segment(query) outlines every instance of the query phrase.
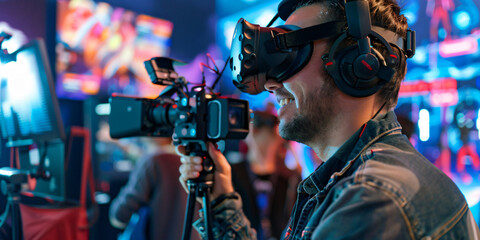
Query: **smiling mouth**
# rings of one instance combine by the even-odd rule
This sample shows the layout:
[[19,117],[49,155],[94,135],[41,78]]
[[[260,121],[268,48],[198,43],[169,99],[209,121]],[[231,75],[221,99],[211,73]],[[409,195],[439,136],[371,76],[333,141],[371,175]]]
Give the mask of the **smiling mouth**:
[[294,99],[290,98],[285,98],[280,100],[279,99],[279,103],[280,107],[282,107],[290,103],[295,101]]

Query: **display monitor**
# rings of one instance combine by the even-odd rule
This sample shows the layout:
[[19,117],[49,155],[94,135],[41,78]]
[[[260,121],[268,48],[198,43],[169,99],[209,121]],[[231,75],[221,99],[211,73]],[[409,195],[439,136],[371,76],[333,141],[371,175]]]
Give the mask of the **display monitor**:
[[[69,189],[66,189],[65,158],[65,149],[64,142],[59,139],[55,139],[39,144],[35,144],[27,146],[23,146],[19,147],[19,169],[29,173],[28,189],[23,189],[22,194],[53,200],[62,203],[64,203],[67,199],[67,190],[72,193],[72,189],[69,183]],[[42,175],[31,176],[39,173]],[[44,177],[48,175],[48,179]]]
[[33,41],[7,56],[3,56],[0,66],[0,126],[2,139],[6,139],[7,146],[29,145],[36,141],[46,141],[54,139],[65,140],[65,135],[61,119],[58,102],[53,85],[52,75],[48,61],[45,45],[42,39],[38,39]]
[[142,14],[102,2],[96,2],[92,0],[76,1],[57,0],[57,26],[56,53],[57,93],[60,98],[77,99],[83,100],[91,96],[102,98],[108,97],[113,93],[145,97],[156,97],[164,87],[152,84],[144,67],[143,62],[153,57],[168,56],[170,47],[170,39],[173,28],[173,23],[166,20]]
[[6,140],[6,147],[18,147],[18,167],[29,174],[28,190],[23,192],[29,192],[35,196],[52,199],[61,202],[65,201],[65,149],[64,145],[65,135],[53,82],[53,78],[47,56],[46,48],[43,39],[38,39],[29,43],[12,53],[0,55],[0,128],[2,138]]

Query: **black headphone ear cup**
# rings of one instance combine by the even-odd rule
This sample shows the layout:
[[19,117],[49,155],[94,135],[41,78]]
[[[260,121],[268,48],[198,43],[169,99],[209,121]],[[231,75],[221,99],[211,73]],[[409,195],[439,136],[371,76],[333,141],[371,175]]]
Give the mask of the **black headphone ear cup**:
[[378,84],[379,80],[376,76],[381,66],[380,62],[376,55],[371,53],[363,54],[359,54],[357,45],[353,45],[336,52],[329,52],[334,55],[334,60],[329,56],[329,61],[325,62],[325,68],[329,74],[333,78],[336,85],[341,91],[349,95],[357,97],[363,97],[368,96],[376,92],[380,87]]
[[[353,71],[354,77],[358,78],[359,79],[364,79],[368,80],[374,78],[378,72],[380,65],[378,58],[373,54],[371,53],[365,53],[367,54],[362,54],[356,57],[352,63],[353,67]],[[361,88],[362,87],[357,85],[356,87],[357,87]]]

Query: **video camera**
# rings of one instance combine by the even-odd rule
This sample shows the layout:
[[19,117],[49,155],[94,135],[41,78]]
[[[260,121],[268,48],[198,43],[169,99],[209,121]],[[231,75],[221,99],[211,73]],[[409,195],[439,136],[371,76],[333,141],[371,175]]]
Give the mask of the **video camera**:
[[[220,97],[212,93],[206,93],[205,84],[193,87],[190,91],[187,87],[187,81],[176,73],[173,66],[177,61],[173,59],[164,57],[156,57],[144,62],[147,71],[153,84],[167,86],[156,99],[137,98],[118,96],[110,97],[111,111],[109,119],[110,125],[110,134],[112,138],[119,138],[135,136],[149,136],[172,137],[175,144],[187,145],[191,143],[199,143],[202,151],[207,151],[205,141],[217,141],[229,139],[241,139],[247,137],[249,126],[249,108],[248,101],[237,99]],[[171,98],[175,93],[177,98]]]
[[[220,97],[212,92],[206,93],[205,77],[201,85],[188,89],[186,80],[175,72],[173,65],[176,61],[170,58],[162,57],[156,57],[144,62],[147,71],[153,84],[167,86],[156,99],[134,98],[115,96],[110,97],[111,110],[109,119],[110,125],[110,134],[112,138],[118,138],[134,136],[151,136],[172,137],[175,145],[184,144],[187,155],[203,157],[203,169],[197,178],[186,180],[189,191],[185,216],[183,239],[189,238],[195,205],[195,196],[203,198],[203,208],[206,215],[205,226],[211,232],[210,218],[209,190],[213,185],[215,167],[208,153],[206,141],[217,142],[229,139],[240,139],[245,138],[249,130],[249,106],[247,101],[237,99]],[[220,78],[221,74],[218,69],[214,71],[218,74],[217,82]]]

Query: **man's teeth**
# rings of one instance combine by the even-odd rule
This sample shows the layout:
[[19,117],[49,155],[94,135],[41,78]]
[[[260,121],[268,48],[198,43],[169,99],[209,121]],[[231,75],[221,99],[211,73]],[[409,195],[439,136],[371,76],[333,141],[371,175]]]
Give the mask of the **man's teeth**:
[[280,107],[284,107],[283,106],[290,103],[294,101],[294,99],[281,99],[279,103]]

